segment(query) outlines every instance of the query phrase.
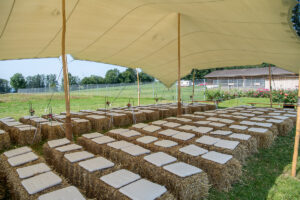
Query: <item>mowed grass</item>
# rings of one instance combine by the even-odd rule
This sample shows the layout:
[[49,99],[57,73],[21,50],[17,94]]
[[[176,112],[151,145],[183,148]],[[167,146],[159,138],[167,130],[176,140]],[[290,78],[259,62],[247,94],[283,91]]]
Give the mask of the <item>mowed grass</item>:
[[[239,199],[247,200],[249,199],[258,200],[262,199],[279,200],[300,199],[300,161],[297,168],[298,173],[297,178],[292,178],[290,175],[295,130],[287,136],[283,137],[278,137],[271,148],[267,149],[262,149],[256,154],[252,156],[248,159],[246,164],[243,168],[243,174],[240,182],[236,183],[229,192],[221,192],[211,189],[209,198],[210,200]],[[51,94],[7,94],[5,95],[0,95],[0,118],[10,116],[17,118],[28,115],[29,104],[27,103],[32,102],[37,115],[44,114],[50,98]],[[93,92],[84,92],[80,93],[71,93],[71,110],[76,111],[83,109],[95,109],[104,107],[105,97]],[[246,105],[251,102],[265,103],[269,103],[269,99],[265,98],[241,98],[225,101],[219,104],[219,108],[242,105]],[[54,113],[59,113],[65,110],[64,95],[58,93],[53,96],[51,104]],[[126,105],[131,97],[127,97],[120,95],[118,99],[115,94],[109,98],[114,107]],[[155,100],[149,95],[144,95],[149,97],[141,98],[141,104],[154,104]],[[41,154],[42,142],[41,144],[32,146],[34,150]],[[185,98],[189,99],[190,87],[184,91]],[[137,99],[132,97],[131,102],[137,105]],[[172,99],[165,99],[159,102],[172,102]],[[199,96],[204,94],[197,93]],[[260,107],[265,105],[256,105]],[[127,91],[125,89],[122,93]]]
[[278,137],[271,148],[267,149],[261,149],[259,153],[255,154],[248,159],[246,164],[243,168],[243,174],[239,183],[236,183],[228,193],[224,192],[219,192],[211,188],[209,199],[212,200],[222,200],[227,199],[238,200],[261,200],[265,199],[272,200],[293,200],[300,199],[300,156],[298,160],[297,170],[298,174],[296,179],[290,176],[291,170],[291,164],[293,152],[293,147],[295,130],[290,132],[288,136],[282,137]]
[[[35,115],[39,115],[48,114],[48,103],[52,109],[52,112],[57,114],[65,111],[64,93],[58,92],[60,93],[44,93],[22,94],[0,94],[0,118],[6,117],[10,116],[18,120],[21,117],[29,115],[30,103],[35,111]],[[105,107],[106,97],[111,104],[111,107],[115,107],[126,106],[129,102],[135,106],[138,104],[137,93],[137,85],[130,85],[128,86],[123,86],[103,88],[97,88],[73,91],[70,93],[71,97],[70,106],[71,104],[71,111],[88,110],[86,109],[94,110]],[[156,103],[156,99],[159,99],[158,103],[173,102],[177,102],[176,93],[176,86],[169,88],[164,87],[161,83],[155,83],[153,84],[149,84],[141,85],[140,91],[141,91],[140,98],[141,105],[154,104]],[[185,102],[190,100],[190,96],[192,95],[192,87],[182,87],[182,98]],[[201,88],[196,86],[195,91],[195,100],[204,100],[204,92]],[[51,103],[49,103],[51,98]]]
[[[31,94],[5,94],[1,95],[0,110],[0,118],[9,116],[14,118],[18,120],[19,118],[24,116],[29,115],[29,110],[30,102],[35,111],[35,115],[40,116],[48,113],[47,106],[49,103],[51,95]],[[85,109],[95,110],[99,108],[105,108],[105,97],[90,95],[80,95],[76,96],[71,94],[71,99],[70,103],[72,111],[77,111]],[[65,103],[63,94],[54,94],[51,101],[50,105],[52,109],[52,113],[58,114],[65,111]],[[130,100],[132,104],[137,105],[137,99],[132,99],[121,97],[117,99],[109,98],[109,100],[112,104],[113,107],[126,106]],[[155,103],[155,100],[149,98],[145,98],[141,99],[141,104],[151,104]]]

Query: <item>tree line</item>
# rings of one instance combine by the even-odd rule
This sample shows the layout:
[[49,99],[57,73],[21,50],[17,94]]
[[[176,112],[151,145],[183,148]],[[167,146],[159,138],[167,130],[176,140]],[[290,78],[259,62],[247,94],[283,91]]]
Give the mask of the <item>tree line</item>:
[[[64,79],[61,79],[61,83],[59,86],[58,77],[54,74],[50,74],[46,75],[42,74],[36,74],[38,75],[24,77],[21,73],[16,73],[10,78],[10,82],[4,79],[0,79],[0,93],[6,93],[11,91],[11,87],[16,90],[24,88],[56,88],[63,85]],[[112,69],[107,71],[104,77],[93,75],[81,79],[77,76],[73,76],[70,72],[68,75],[70,85],[78,85],[101,84],[105,84],[128,83],[133,83],[137,81],[137,72],[133,69],[129,68],[124,71],[125,72],[121,72],[117,69]],[[151,82],[155,80],[153,77],[143,72],[139,72],[139,78],[141,82]]]

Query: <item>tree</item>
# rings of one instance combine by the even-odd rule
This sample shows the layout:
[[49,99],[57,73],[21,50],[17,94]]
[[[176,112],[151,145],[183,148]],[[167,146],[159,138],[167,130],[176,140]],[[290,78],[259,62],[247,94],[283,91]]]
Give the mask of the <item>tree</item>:
[[[70,73],[68,73],[69,83],[69,85],[79,85],[80,83],[80,78],[78,76],[74,76]],[[62,78],[62,88],[64,85],[64,78]]]
[[193,69],[191,72],[191,73],[181,79],[188,80],[192,80],[193,78],[193,74],[195,71],[195,80],[200,79],[204,79],[204,76],[210,73],[211,72],[217,70],[215,69],[209,69],[201,70]]
[[26,87],[26,83],[25,79],[21,73],[17,73],[13,75],[10,79],[10,84],[17,92],[19,88],[24,88]]
[[84,77],[81,81],[81,85],[96,84],[101,84],[105,83],[105,81],[103,77],[94,75],[89,76],[91,77]]
[[293,27],[298,35],[300,36],[300,4],[298,3],[292,11],[292,19],[291,19]]
[[52,88],[58,87],[57,86],[58,84],[56,75],[54,74],[48,74],[50,75],[46,75],[45,82],[45,87]]
[[36,74],[38,75],[30,76],[26,77],[26,87],[29,88],[44,88],[45,86],[45,75]]
[[155,79],[151,76],[143,72],[140,72],[139,74],[139,78],[141,82],[153,82]]
[[123,72],[119,74],[119,81],[122,83],[134,83],[137,79],[136,72],[137,71],[131,68],[126,69],[124,72]]
[[10,90],[10,88],[7,80],[3,79],[0,79],[0,93],[8,93]]
[[111,69],[113,70],[108,70],[106,73],[105,78],[105,82],[110,84],[119,83],[120,83],[119,79],[120,71],[117,69]]

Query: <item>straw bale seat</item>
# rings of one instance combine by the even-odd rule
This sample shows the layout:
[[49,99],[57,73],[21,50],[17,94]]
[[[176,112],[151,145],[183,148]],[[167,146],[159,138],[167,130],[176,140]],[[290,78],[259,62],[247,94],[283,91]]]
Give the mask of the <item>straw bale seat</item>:
[[[56,172],[52,171],[50,167],[46,165],[44,159],[38,156],[28,147],[22,147],[17,149],[16,149],[5,152],[0,156],[0,166],[7,180],[7,185],[9,189],[12,199],[20,199],[29,200],[34,199],[49,200],[49,195],[55,193],[55,198],[51,198],[53,199],[66,197],[70,196],[57,191],[64,190],[70,186],[65,179],[57,174]],[[72,196],[73,197],[79,200],[86,199],[75,187],[72,187]]]

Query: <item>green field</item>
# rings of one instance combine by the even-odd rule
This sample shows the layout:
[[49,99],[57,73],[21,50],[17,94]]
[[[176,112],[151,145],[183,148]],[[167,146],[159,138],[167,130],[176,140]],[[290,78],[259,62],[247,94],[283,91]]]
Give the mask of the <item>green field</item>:
[[[64,93],[60,92],[52,93],[14,94],[0,94],[0,118],[9,116],[17,119],[24,116],[29,115],[29,108],[30,102],[35,111],[35,115],[41,116],[40,115],[48,113],[47,108],[51,98],[50,105],[53,113],[59,113],[65,111]],[[137,105],[137,85],[131,85],[129,86],[124,86],[105,88],[100,88],[71,91],[71,111],[77,111],[85,109],[95,110],[98,108],[105,108],[106,97],[112,103],[111,107],[126,106],[130,101],[132,105]],[[155,98],[159,99],[158,103],[171,102],[177,102],[176,93],[176,87],[174,86],[169,89],[158,83],[154,84],[149,84],[141,85],[141,105],[154,104],[156,103]],[[192,94],[192,87],[182,87],[182,98],[184,102],[189,101]],[[195,100],[204,100],[204,92],[199,88],[195,88]]]

